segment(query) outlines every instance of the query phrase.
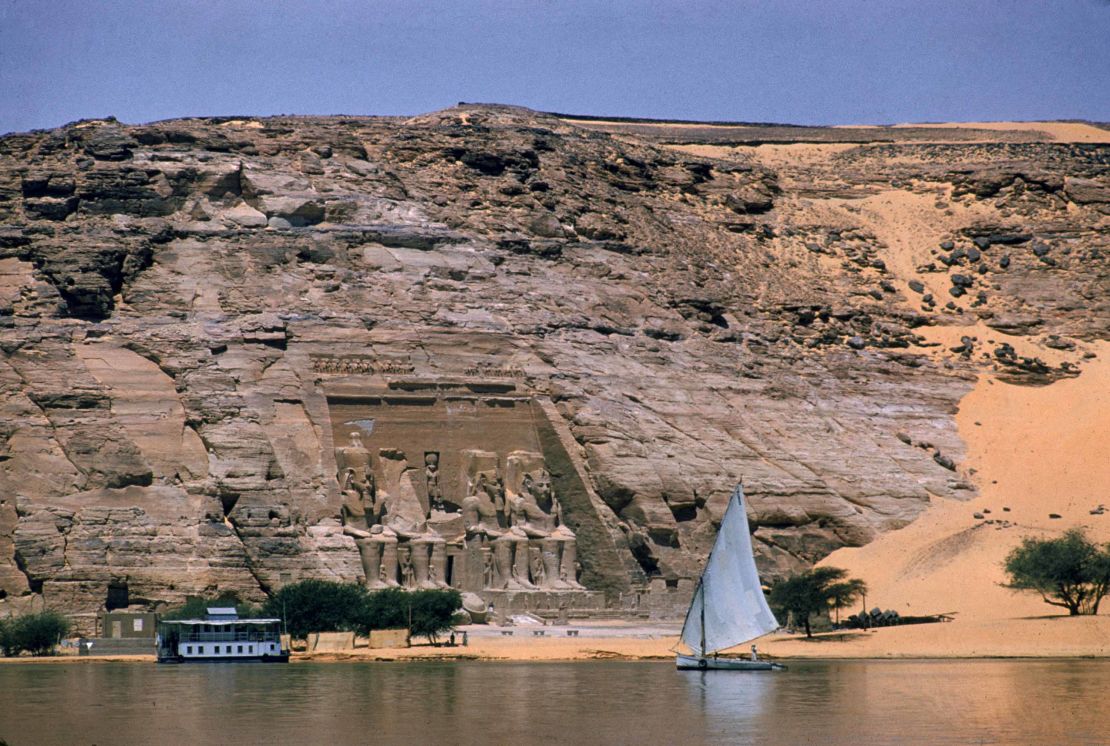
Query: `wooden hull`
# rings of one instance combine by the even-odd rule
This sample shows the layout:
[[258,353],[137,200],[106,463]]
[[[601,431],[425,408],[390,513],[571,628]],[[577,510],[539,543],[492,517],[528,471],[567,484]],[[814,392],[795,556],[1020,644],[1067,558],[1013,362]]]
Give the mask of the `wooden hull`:
[[784,670],[785,666],[765,660],[752,660],[736,658],[701,657],[676,654],[676,665],[678,670],[718,670],[741,671],[761,671]]

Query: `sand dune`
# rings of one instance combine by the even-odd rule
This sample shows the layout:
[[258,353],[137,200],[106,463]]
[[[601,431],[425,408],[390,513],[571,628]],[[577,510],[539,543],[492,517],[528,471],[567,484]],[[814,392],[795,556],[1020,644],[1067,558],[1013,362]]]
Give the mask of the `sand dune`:
[[1027,121],[1025,122],[961,122],[939,123],[909,123],[893,125],[897,128],[976,129],[1005,132],[1020,131],[1037,131],[1046,133],[1053,139],[1063,142],[1079,142],[1102,143],[1110,142],[1110,131],[1093,125],[1081,122],[1053,121],[1043,122]]
[[1060,619],[1061,610],[1045,604],[1035,594],[1015,593],[1004,587],[1003,558],[1025,537],[1054,537],[1073,527],[1083,528],[1095,541],[1110,541],[1110,516],[1089,513],[1101,503],[1110,503],[1110,361],[1110,343],[1095,344],[1098,356],[1079,377],[1044,387],[1014,386],[984,375],[962,403],[957,420],[970,455],[963,466],[981,494],[970,502],[935,499],[929,511],[904,529],[886,534],[863,548],[838,550],[821,564],[842,567],[869,584],[867,604],[908,614],[955,613],[955,623],[890,629],[816,646],[780,638],[767,641],[768,649],[780,655],[849,656],[919,655],[938,656],[1009,655],[1110,655],[1110,618]]

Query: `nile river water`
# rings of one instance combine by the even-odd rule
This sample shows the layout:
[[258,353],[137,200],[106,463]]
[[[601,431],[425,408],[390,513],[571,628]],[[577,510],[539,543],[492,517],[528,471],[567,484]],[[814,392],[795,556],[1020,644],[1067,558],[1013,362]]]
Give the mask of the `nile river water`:
[[549,663],[442,662],[374,663],[211,664],[160,666],[150,663],[0,664],[0,738],[12,746],[39,744],[517,744],[856,744],[1110,744],[1110,661],[803,661],[777,673],[677,672],[672,663],[617,662]]

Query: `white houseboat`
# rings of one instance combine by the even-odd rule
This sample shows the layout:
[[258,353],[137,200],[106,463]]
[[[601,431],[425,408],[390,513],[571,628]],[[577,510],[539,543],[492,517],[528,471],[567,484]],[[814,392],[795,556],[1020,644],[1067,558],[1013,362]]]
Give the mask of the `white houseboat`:
[[278,619],[240,619],[234,607],[209,607],[205,619],[160,621],[157,639],[157,661],[164,663],[178,663],[198,661],[243,661],[288,662],[290,652],[282,647],[281,636],[282,622]]

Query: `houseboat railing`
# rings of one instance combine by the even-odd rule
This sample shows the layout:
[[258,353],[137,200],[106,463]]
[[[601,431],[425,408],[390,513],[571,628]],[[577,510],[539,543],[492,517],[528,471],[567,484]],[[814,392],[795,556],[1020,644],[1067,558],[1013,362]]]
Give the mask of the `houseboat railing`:
[[238,632],[185,632],[180,634],[179,638],[180,642],[258,642],[275,641],[279,639],[279,632],[240,631]]

